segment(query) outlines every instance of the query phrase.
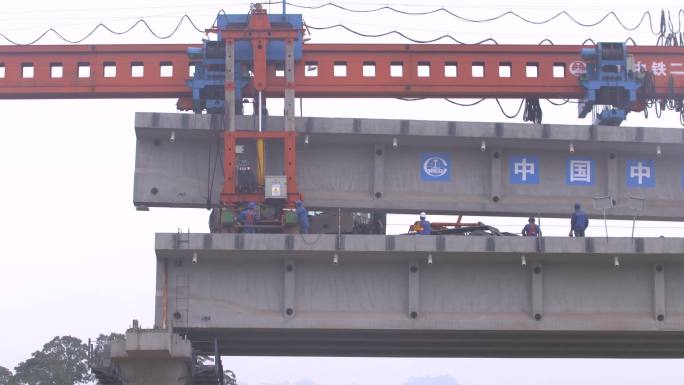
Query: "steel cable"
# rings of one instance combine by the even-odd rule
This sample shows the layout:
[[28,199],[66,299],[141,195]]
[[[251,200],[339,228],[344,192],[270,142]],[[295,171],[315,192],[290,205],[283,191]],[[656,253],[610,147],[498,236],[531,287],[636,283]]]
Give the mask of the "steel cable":
[[51,32],[57,36],[60,39],[68,43],[75,44],[81,43],[87,39],[100,29],[103,29],[115,35],[123,35],[130,32],[139,25],[145,26],[150,33],[157,39],[165,40],[170,38],[177,33],[185,20],[197,31],[202,33],[205,31],[198,28],[190,16],[186,14],[184,14],[170,33],[163,35],[155,32],[145,19],[139,19],[129,27],[122,31],[115,31],[110,27],[103,23],[99,23],[84,36],[81,38],[73,40],[67,38],[54,28],[49,28],[29,43],[21,43],[14,40],[0,32],[0,36],[12,45],[34,45],[44,38],[45,36]]
[[[422,16],[440,13],[444,13],[465,22],[476,23],[484,23],[496,21],[507,16],[515,17],[524,22],[535,25],[544,25],[564,16],[577,25],[588,28],[597,26],[612,17],[624,30],[632,32],[640,28],[643,23],[647,21],[651,33],[658,36],[662,31],[654,29],[653,16],[650,11],[643,12],[638,22],[633,26],[628,26],[613,10],[607,13],[594,22],[584,22],[580,21],[566,10],[560,11],[548,18],[540,20],[533,20],[523,16],[514,11],[510,10],[493,17],[478,19],[468,18],[455,13],[443,7],[432,9],[433,10],[415,12],[402,10],[388,5],[370,9],[355,9],[347,7],[331,2],[315,5],[304,5],[291,2],[286,2],[287,5],[297,8],[316,10],[328,7],[333,7],[346,12],[355,13],[372,13],[384,11],[389,11],[400,14],[412,16]],[[681,17],[684,13],[684,9],[679,9],[677,13],[678,15],[679,31],[681,31],[682,22]],[[663,18],[661,14],[661,23]]]
[[482,98],[472,103],[462,103],[456,102],[448,98],[444,98],[444,100],[452,104],[460,106],[467,107],[473,106],[478,104],[485,100],[485,98]]
[[516,113],[513,115],[509,115],[504,109],[500,102],[499,98],[495,98],[496,102],[504,116],[505,116],[510,119],[513,119],[517,117],[520,113],[525,102],[524,98],[520,104],[518,108]]
[[[140,25],[144,26],[151,35],[160,40],[165,40],[174,36],[186,20],[196,32],[205,33],[203,29],[199,28],[188,14],[183,14],[175,26],[169,33],[161,34],[154,30],[145,18],[140,18],[129,27],[120,31],[115,30],[104,23],[99,23],[82,37],[77,39],[70,39],[66,37],[56,29],[52,27],[39,34],[39,36],[27,43],[21,43],[1,32],[0,37],[13,45],[34,45],[51,33],[64,42],[75,44],[81,43],[92,36],[96,32],[101,29],[116,35],[125,35]],[[488,43],[499,44],[494,38],[487,38],[474,43],[466,43],[449,34],[445,34],[431,39],[417,39],[397,30],[373,34],[361,32],[353,29],[342,23],[323,27],[309,25],[305,25],[306,29],[321,30],[340,28],[359,36],[370,38],[378,38],[393,35],[399,36],[409,41],[420,44],[433,43],[447,38],[457,44],[484,44]],[[670,45],[673,40],[675,45],[679,31],[674,33],[672,20],[666,21],[663,11],[661,19],[660,30],[656,33],[659,37],[658,42],[665,42]],[[316,9],[332,5],[341,7],[333,3],[328,3],[317,6],[304,6],[290,2],[286,4],[296,7]],[[371,10],[367,10],[362,12],[376,12],[383,9],[389,9],[401,12],[395,8],[386,6]],[[479,20],[462,18],[466,21],[477,22],[488,22],[497,18]],[[225,10],[221,9],[212,23],[212,27],[216,26],[218,15],[225,14]],[[545,43],[554,44],[550,39],[546,38],[537,44],[541,45]],[[555,18],[551,18],[541,22],[530,21],[534,24],[545,24]],[[582,45],[589,43],[595,44],[594,39],[586,39]],[[669,24],[671,31],[670,36],[666,36],[665,32]],[[631,42],[636,45],[635,40],[630,37],[625,42]],[[678,14],[680,20],[684,11],[679,9]],[[648,14],[650,24],[650,13],[646,12],[641,20]],[[597,23],[585,24],[588,26],[597,25]],[[603,20],[613,13],[612,12],[602,18]],[[278,4],[283,2],[279,1],[270,4]],[[637,28],[625,28],[631,31]],[[499,18],[507,15],[502,13]],[[436,12],[426,12],[423,14],[428,14]],[[681,19],[679,22],[681,31]],[[341,9],[348,9],[343,7]]]

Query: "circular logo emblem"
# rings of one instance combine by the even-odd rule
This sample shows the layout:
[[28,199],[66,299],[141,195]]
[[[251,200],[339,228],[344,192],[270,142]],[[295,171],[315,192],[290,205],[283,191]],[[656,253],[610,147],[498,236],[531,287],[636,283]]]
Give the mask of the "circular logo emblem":
[[440,177],[445,175],[448,171],[448,166],[446,161],[444,158],[437,156],[433,156],[426,159],[423,164],[423,169],[426,174],[431,177]]
[[576,77],[578,77],[581,75],[586,74],[587,70],[587,66],[585,62],[578,60],[569,64],[569,70],[572,75]]

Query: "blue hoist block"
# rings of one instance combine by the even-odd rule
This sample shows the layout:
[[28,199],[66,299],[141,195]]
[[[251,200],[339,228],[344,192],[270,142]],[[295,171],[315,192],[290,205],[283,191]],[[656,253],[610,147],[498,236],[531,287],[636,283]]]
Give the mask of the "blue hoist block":
[[594,47],[581,49],[581,56],[586,63],[587,72],[580,77],[580,82],[585,90],[585,95],[578,105],[578,116],[583,119],[596,105],[603,105],[607,107],[598,115],[596,123],[604,125],[618,125],[625,119],[627,114],[635,105],[637,101],[637,93],[643,83],[643,75],[634,69],[633,61],[627,53],[626,45],[622,43],[599,43]]
[[[217,17],[216,25],[219,31],[216,40],[205,39],[201,48],[189,48],[187,53],[195,66],[194,76],[186,82],[192,90],[193,112],[200,113],[205,110],[209,113],[221,114],[225,109],[225,43],[222,39],[220,31],[228,30],[232,28],[244,28],[249,20],[250,14],[224,14]],[[236,113],[241,114],[242,108],[242,89],[250,83],[253,65],[253,53],[250,41],[238,40],[235,45],[234,59],[235,63],[235,73],[234,78],[236,98]],[[300,14],[268,15],[272,28],[290,28],[303,31],[303,20]],[[274,40],[268,42],[267,53],[267,61],[279,68],[284,68],[285,56],[285,42]],[[303,37],[300,31],[300,36],[294,43],[294,51],[295,61],[301,60],[302,55]]]
[[623,109],[619,109],[606,107],[599,113],[596,119],[598,124],[605,125],[618,126],[626,119],[627,111]]

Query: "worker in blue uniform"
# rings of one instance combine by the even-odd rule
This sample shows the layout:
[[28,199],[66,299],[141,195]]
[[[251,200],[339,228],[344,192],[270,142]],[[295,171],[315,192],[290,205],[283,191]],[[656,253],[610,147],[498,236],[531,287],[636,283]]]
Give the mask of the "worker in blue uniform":
[[535,236],[540,237],[542,234],[540,227],[535,222],[535,218],[533,217],[529,217],[528,222],[524,227],[522,231],[522,235],[525,236]]
[[296,207],[296,211],[297,219],[299,227],[300,234],[307,234],[309,230],[309,224],[308,211],[303,205],[303,203],[300,199],[295,202]]
[[569,236],[573,236],[573,232],[575,237],[585,237],[585,231],[588,226],[589,221],[587,215],[581,210],[581,206],[579,203],[575,203],[574,208],[575,210],[571,217],[571,230]]
[[249,202],[247,208],[242,211],[239,215],[238,222],[242,225],[244,233],[255,233],[255,229],[254,224],[259,220],[259,216],[257,211],[255,202]]
[[425,235],[430,235],[431,233],[431,226],[430,222],[426,220],[426,214],[425,212],[421,212],[419,216],[420,218],[420,228],[418,232],[418,234]]

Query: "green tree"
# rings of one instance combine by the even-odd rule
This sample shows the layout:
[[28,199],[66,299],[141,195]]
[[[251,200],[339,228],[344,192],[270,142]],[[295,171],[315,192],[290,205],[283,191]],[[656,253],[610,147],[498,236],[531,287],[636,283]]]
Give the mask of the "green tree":
[[12,372],[8,369],[4,367],[0,366],[0,385],[12,385],[16,383],[13,380],[13,376]]
[[91,381],[92,376],[89,372],[88,363],[88,346],[79,339],[71,336],[64,336],[54,338],[43,346],[43,350],[34,352],[31,358],[16,365],[14,379],[19,383],[29,385],[72,385]]
[[102,352],[105,347],[113,342],[125,340],[125,335],[118,333],[110,333],[109,335],[101,334],[97,337],[95,341],[95,345],[93,348],[93,353],[96,354]]
[[114,342],[121,341],[125,340],[125,335],[117,333],[110,333],[109,335],[101,334],[97,337],[92,348],[92,358],[91,365],[95,366],[99,366],[101,364],[101,360],[109,358],[110,354],[109,345]]

